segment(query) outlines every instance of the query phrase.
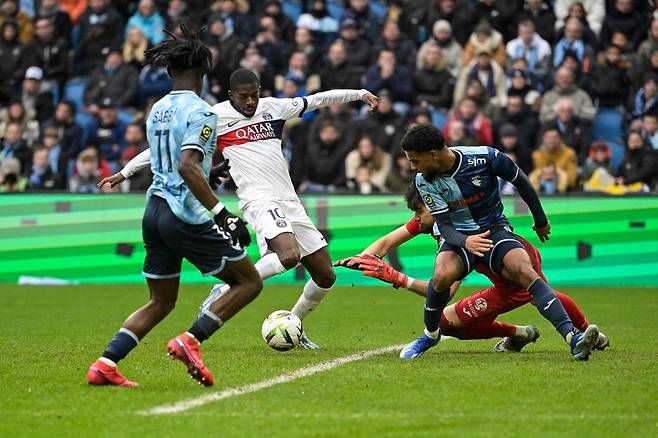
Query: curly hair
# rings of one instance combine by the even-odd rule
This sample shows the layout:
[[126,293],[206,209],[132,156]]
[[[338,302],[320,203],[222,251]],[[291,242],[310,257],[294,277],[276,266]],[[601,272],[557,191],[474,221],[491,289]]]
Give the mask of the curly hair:
[[440,130],[431,124],[420,124],[408,130],[402,139],[401,144],[402,149],[406,151],[421,152],[428,152],[432,150],[441,150],[446,147],[444,138]]
[[200,41],[199,34],[206,28],[203,28],[196,32],[187,27],[184,23],[180,23],[180,29],[183,37],[178,37],[167,30],[162,30],[172,38],[166,40],[145,51],[145,56],[144,63],[154,66],[161,67],[165,67],[170,70],[177,71],[181,71],[198,69],[205,74],[211,70],[212,55],[208,47]]

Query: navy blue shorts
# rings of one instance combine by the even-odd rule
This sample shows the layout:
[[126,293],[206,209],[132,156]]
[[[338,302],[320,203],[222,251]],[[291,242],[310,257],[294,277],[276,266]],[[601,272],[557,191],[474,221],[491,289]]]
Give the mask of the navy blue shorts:
[[499,227],[490,230],[491,232],[489,239],[493,241],[493,246],[492,250],[485,253],[483,257],[478,257],[469,252],[465,249],[448,243],[443,239],[440,245],[438,252],[452,251],[458,254],[462,260],[464,267],[463,275],[459,278],[465,278],[474,268],[476,263],[482,263],[489,267],[490,270],[501,276],[503,269],[503,258],[509,251],[515,248],[520,248],[525,250],[525,248],[508,227]]
[[143,239],[146,252],[143,271],[145,277],[153,279],[165,279],[176,278],[180,276],[182,259],[186,259],[191,263],[205,276],[214,275],[222,271],[227,261],[235,261],[244,258],[247,254],[238,244],[233,245],[229,235],[219,229],[213,221],[209,221],[202,224],[189,224],[179,219],[171,210],[166,200],[156,196],[151,196],[146,207],[142,224]]

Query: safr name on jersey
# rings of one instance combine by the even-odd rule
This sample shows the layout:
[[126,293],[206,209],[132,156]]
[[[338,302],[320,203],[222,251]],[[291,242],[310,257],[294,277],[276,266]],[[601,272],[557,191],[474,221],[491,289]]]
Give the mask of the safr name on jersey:
[[264,122],[247,126],[239,129],[235,131],[236,137],[242,139],[249,139],[250,141],[254,141],[272,138],[275,137],[275,132],[274,128],[270,122]]

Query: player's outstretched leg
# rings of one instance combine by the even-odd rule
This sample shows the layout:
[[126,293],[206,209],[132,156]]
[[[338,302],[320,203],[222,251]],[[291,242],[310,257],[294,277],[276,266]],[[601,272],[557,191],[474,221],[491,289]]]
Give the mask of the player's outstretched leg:
[[117,363],[126,357],[130,352],[147,333],[173,310],[177,298],[179,283],[179,278],[157,280],[147,279],[150,292],[150,302],[130,315],[109,343],[103,354],[90,367],[87,374],[87,382],[92,385],[113,385],[127,387],[139,386],[136,382],[128,381],[117,369]]
[[262,281],[249,258],[246,257],[237,261],[227,261],[226,265],[222,271],[216,276],[229,285],[230,289],[210,305],[209,309],[203,311],[199,317],[188,330],[170,340],[167,344],[168,353],[174,359],[178,359],[185,365],[190,376],[205,386],[212,386],[215,380],[213,375],[205,366],[200,350],[200,344],[211,336],[229,319],[254,299],[259,293],[262,288]]
[[520,352],[527,344],[536,342],[540,335],[539,331],[536,326],[529,325],[527,326],[518,326],[517,331],[514,335],[505,337],[494,346],[493,351],[496,352]]
[[[315,310],[329,292],[335,283],[336,277],[329,254],[325,247],[301,259],[302,264],[310,274],[311,278],[305,285],[302,293],[291,311],[302,320],[311,312]],[[300,348],[307,349],[318,349],[321,347],[309,339],[305,331],[300,338],[299,344]]]

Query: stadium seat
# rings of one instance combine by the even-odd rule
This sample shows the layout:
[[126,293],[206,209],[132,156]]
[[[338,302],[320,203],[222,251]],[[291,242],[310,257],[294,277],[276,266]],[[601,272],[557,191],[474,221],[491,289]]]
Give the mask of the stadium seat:
[[284,0],[282,4],[282,9],[283,13],[291,19],[295,23],[296,23],[303,10],[303,4],[302,0]]
[[444,112],[440,110],[436,109],[432,109],[431,111],[432,117],[432,124],[441,130],[443,130],[447,120],[447,114]]
[[600,108],[596,115],[592,129],[592,140],[604,140],[608,142],[620,142],[623,137],[623,114],[614,108]]
[[87,78],[74,78],[66,82],[64,88],[63,99],[69,100],[73,102],[76,107],[76,111],[80,111],[80,109],[84,104],[84,93],[87,81]]
[[623,143],[614,142],[610,141],[607,141],[610,148],[611,154],[611,159],[610,163],[615,170],[619,168],[624,158],[625,148]]

